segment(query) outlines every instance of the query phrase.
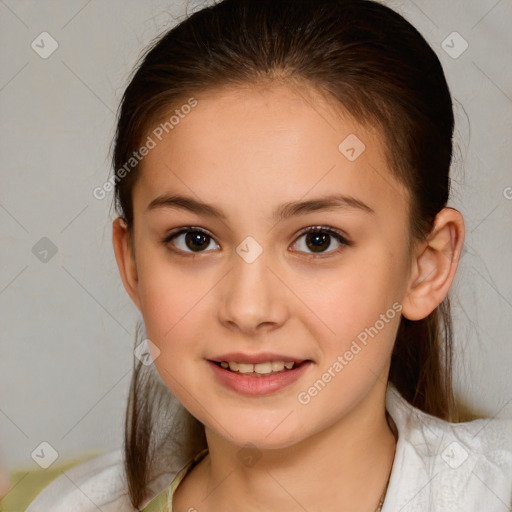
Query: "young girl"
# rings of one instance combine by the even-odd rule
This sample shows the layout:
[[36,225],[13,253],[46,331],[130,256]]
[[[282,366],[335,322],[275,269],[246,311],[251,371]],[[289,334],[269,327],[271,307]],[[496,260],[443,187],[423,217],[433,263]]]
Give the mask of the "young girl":
[[391,9],[369,0],[224,0],[189,17],[158,40],[146,54],[126,90],[121,105],[113,158],[115,191],[119,216],[113,223],[114,251],[124,286],[144,318],[135,347],[135,366],[127,412],[124,453],[115,451],[76,466],[42,492],[27,511],[285,511],[409,512],[416,511],[506,512],[512,504],[512,420],[487,419],[458,424],[451,382],[451,326],[448,293],[456,272],[465,234],[461,213],[448,206],[454,120],[449,90],[438,58],[417,30]]

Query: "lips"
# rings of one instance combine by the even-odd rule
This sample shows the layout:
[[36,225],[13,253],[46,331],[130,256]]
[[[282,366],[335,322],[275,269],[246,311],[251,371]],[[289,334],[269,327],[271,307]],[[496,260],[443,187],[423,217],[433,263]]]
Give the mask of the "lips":
[[267,395],[278,391],[290,385],[301,377],[313,361],[288,355],[269,353],[250,354],[231,353],[218,356],[207,361],[220,383],[236,392],[248,395]]

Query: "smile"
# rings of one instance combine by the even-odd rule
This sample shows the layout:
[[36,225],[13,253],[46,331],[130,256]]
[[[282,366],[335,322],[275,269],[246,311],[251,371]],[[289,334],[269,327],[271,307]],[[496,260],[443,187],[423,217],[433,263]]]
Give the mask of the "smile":
[[215,377],[218,383],[240,394],[256,396],[268,395],[279,391],[291,385],[303,376],[309,367],[313,364],[311,360],[295,361],[264,361],[255,363],[232,361],[220,361],[208,360],[207,362],[212,370]]
[[233,372],[238,372],[242,374],[258,376],[261,375],[268,375],[275,373],[293,369],[295,362],[271,361],[258,363],[254,364],[229,361],[222,361],[218,364],[223,368],[228,369]]

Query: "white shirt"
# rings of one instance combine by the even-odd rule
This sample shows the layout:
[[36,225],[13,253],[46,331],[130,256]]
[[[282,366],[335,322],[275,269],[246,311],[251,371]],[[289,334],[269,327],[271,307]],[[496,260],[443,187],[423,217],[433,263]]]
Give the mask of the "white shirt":
[[[388,488],[382,512],[510,512],[512,508],[512,419],[481,419],[463,423],[454,424],[429,415],[411,406],[390,383],[387,391],[386,408],[396,425],[398,432],[398,440]],[[67,470],[47,486],[27,508],[25,512],[97,512],[99,507],[103,512],[136,512],[129,500],[123,466],[123,452],[118,449],[78,464]],[[169,487],[179,472],[174,470],[163,474],[151,482],[152,499]],[[170,466],[183,468],[189,461],[171,461]]]

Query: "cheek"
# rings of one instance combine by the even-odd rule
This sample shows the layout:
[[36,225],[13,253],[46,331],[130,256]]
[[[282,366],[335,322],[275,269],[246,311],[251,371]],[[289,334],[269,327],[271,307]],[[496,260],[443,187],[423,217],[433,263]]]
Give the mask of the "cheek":
[[390,359],[401,315],[401,307],[396,290],[391,286],[392,278],[389,274],[382,274],[380,265],[368,265],[362,260],[360,268],[352,265],[349,272],[340,272],[336,279],[325,283],[323,290],[319,290],[308,298],[308,306],[322,322],[314,321],[315,327],[309,326],[321,349],[316,376],[305,382],[297,398],[302,408],[310,414],[324,415],[326,422],[335,421],[340,410],[348,410],[361,400],[372,386],[383,376]]
[[154,360],[155,366],[163,381],[179,401],[191,408],[189,390],[190,386],[189,376],[195,375],[197,361],[201,356],[197,349],[204,323],[204,304],[201,300],[205,295],[205,284],[172,270],[168,265],[166,268],[153,265],[150,271],[146,272],[141,279],[141,292],[143,296],[143,304],[142,311],[147,338],[153,342],[159,349],[158,355]]
[[148,251],[138,257],[139,296],[141,300],[141,306],[147,337],[157,345],[161,351],[168,351],[174,344],[170,341],[183,337],[184,331],[194,317],[196,310],[200,308],[201,297],[205,294],[205,285],[199,279],[179,270],[177,265],[173,265],[159,254],[152,253]]
[[361,253],[351,261],[346,260],[345,264],[340,266],[338,271],[327,274],[311,288],[308,279],[301,281],[303,288],[299,293],[306,298],[305,302],[316,320],[320,319],[324,328],[317,333],[326,341],[330,340],[328,344],[329,349],[341,349],[366,328],[371,326],[379,319],[381,314],[385,314],[400,297],[397,277],[393,274],[398,271],[390,268],[390,258],[377,259],[376,254],[369,251],[366,255]]

